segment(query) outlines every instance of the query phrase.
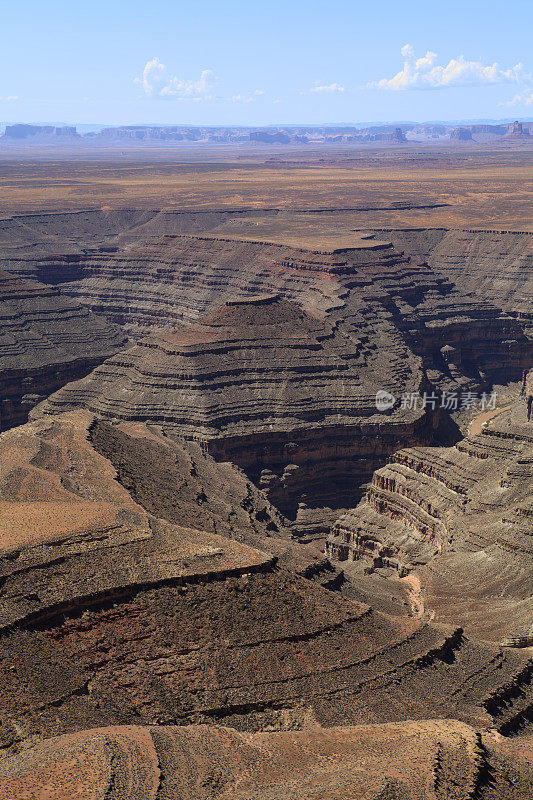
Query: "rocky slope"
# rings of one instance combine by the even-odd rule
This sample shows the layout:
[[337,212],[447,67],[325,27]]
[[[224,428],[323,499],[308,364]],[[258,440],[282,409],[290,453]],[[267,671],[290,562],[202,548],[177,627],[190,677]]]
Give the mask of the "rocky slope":
[[[19,274],[48,280],[53,288],[6,276],[8,342],[64,354],[75,328],[77,347],[100,338],[114,353],[124,335],[86,307],[143,335],[135,345],[116,353],[83,379],[66,385],[31,412],[32,422],[0,434],[0,797],[92,796],[106,798],[285,797],[289,790],[333,799],[355,791],[368,800],[463,797],[485,799],[529,797],[532,711],[531,614],[531,374],[523,379],[523,396],[514,407],[453,447],[427,447],[444,419],[438,408],[410,408],[402,398],[447,391],[478,391],[497,381],[521,378],[533,355],[518,319],[465,290],[387,241],[317,225],[302,239],[300,219],[276,236],[270,217],[102,211],[80,215],[64,241],[71,214],[1,221],[3,257]],[[328,545],[329,558],[348,559],[331,566],[316,545],[304,545],[292,537],[323,532],[334,511],[313,505],[354,506],[373,471],[364,501],[338,521]],[[379,391],[392,394],[390,407],[375,406]],[[21,361],[26,378],[34,363]]]
[[[195,280],[189,273],[201,269],[206,258],[220,262],[215,273],[208,271],[210,285],[220,276],[224,263],[228,264],[229,296],[240,291],[240,281],[231,278],[231,256],[210,253],[208,244],[176,243],[161,247],[143,246],[152,238],[164,235],[209,233],[210,237],[256,238],[265,242],[288,241],[288,233],[294,230],[291,240],[297,251],[284,258],[279,248],[270,254],[275,265],[287,260],[294,265],[306,257],[299,250],[312,230],[320,232],[322,240],[328,232],[345,237],[360,226],[360,221],[351,209],[301,212],[234,210],[205,212],[147,211],[125,209],[12,217],[0,221],[0,267],[43,281],[63,284],[66,291],[77,293],[89,303],[96,304],[98,298],[107,304],[109,313],[119,313],[124,301],[119,290],[126,290],[138,307],[128,312],[128,320],[145,318],[149,306],[142,303],[142,296],[171,313],[171,290],[167,285],[171,277],[176,281]],[[404,251],[417,263],[425,260],[435,270],[451,279],[462,292],[471,292],[515,315],[531,327],[532,275],[532,234],[516,232],[432,229],[374,230],[379,238],[393,241],[399,252]],[[258,262],[255,288],[243,286],[244,293],[282,289],[275,277],[262,274],[269,257],[267,252]],[[151,257],[168,266],[150,274],[150,284],[158,283],[158,293],[141,290],[143,272],[148,280],[146,260]],[[115,289],[118,306],[107,302],[106,298],[112,291],[105,276],[120,268],[120,280]],[[253,251],[241,250],[240,267],[256,258]],[[285,287],[289,293],[296,277],[293,273]],[[185,303],[184,316],[196,312]],[[149,325],[158,322],[153,315]],[[83,283],[89,284],[85,290],[80,290]]]
[[[115,322],[138,331],[195,320],[213,305],[235,297],[245,298],[259,293],[278,292],[305,308],[328,314],[346,325],[359,326],[377,342],[381,331],[393,326],[412,350],[423,357],[425,369],[435,371],[431,381],[440,388],[452,372],[452,380],[476,378],[477,383],[518,379],[531,362],[532,344],[516,321],[487,302],[473,299],[430,268],[408,259],[388,242],[357,236],[347,231],[329,234],[319,225],[304,234],[284,219],[281,232],[271,231],[272,215],[231,225],[231,219],[218,226],[219,233],[201,235],[170,235],[123,245],[113,252],[94,251],[81,254],[7,258],[10,268],[59,286],[61,291]],[[271,241],[256,238],[263,231],[273,237]],[[251,238],[241,238],[243,228]],[[454,350],[441,352],[444,346]],[[301,240],[306,246],[295,246]]]
[[[93,282],[99,311],[134,328],[173,324],[173,330],[149,335],[132,348],[107,362],[81,383],[63,388],[40,409],[45,414],[82,405],[103,416],[161,422],[171,434],[202,442],[214,456],[240,464],[257,484],[269,489],[269,497],[283,512],[295,517],[298,503],[338,507],[353,505],[359,485],[383,462],[383,458],[403,444],[430,443],[439,415],[437,410],[400,408],[400,398],[437,390],[481,390],[493,382],[521,376],[533,353],[533,342],[527,339],[517,322],[494,307],[461,294],[445,279],[403,257],[388,243],[375,240],[336,241],[346,246],[324,250],[296,250],[292,245],[228,238],[173,236],[145,245],[142,264],[137,249],[127,251],[119,269],[116,254],[84,265],[78,280],[61,286],[89,303]],[[381,413],[374,400],[379,391],[393,394],[393,407]],[[271,294],[253,295],[251,289],[280,287],[295,305]],[[238,292],[216,315],[208,311],[215,297],[227,297],[232,289]],[[127,277],[127,295],[118,294],[118,270]],[[93,281],[86,269],[99,275]],[[181,316],[188,326],[177,324]]]
[[518,745],[489,734],[482,735],[469,726],[453,721],[433,720],[416,723],[344,727],[321,730],[241,734],[229,728],[197,725],[180,728],[125,726],[89,730],[52,739],[0,764],[0,800],[30,795],[43,800],[52,789],[56,800],[89,797],[97,800],[207,800],[220,797],[226,800],[283,800],[288,797],[319,797],[325,800],[355,797],[365,800],[379,800],[383,798],[429,800],[468,800],[473,797],[483,800],[528,800],[533,790],[532,739],[525,739]]
[[391,338],[391,347],[396,345],[399,366],[391,374],[391,353],[377,353],[367,338],[341,333],[338,326],[312,316],[276,295],[264,295],[245,301],[231,301],[195,324],[148,336],[131,349],[110,359],[83,380],[66,386],[38,408],[37,414],[52,414],[82,406],[103,417],[154,422],[161,424],[168,435],[198,442],[219,460],[230,461],[244,468],[255,482],[268,490],[269,497],[281,510],[294,516],[299,501],[316,505],[345,506],[354,497],[353,492],[383,458],[403,443],[431,441],[435,419],[428,411],[390,409],[387,415],[377,413],[375,399],[377,390],[397,387],[417,393],[425,379],[418,360]]
[[126,337],[115,325],[92,313],[76,302],[61,295],[57,289],[31,281],[23,280],[0,270],[0,431],[26,421],[29,410],[41,399],[69,381],[81,377],[126,343]]
[[[135,441],[121,451],[125,436],[137,440],[146,473],[171,471],[179,494],[173,505],[146,511],[150,495],[133,497],[116,479],[114,466],[89,441],[95,423],[87,412],[72,412],[17,428],[0,435],[0,484],[2,605],[0,663],[3,691],[0,698],[1,746],[7,754],[42,738],[102,725],[132,724],[155,725],[223,722],[239,729],[290,728],[452,716],[489,728],[499,715],[500,699],[515,691],[514,715],[521,713],[522,694],[528,680],[527,663],[519,654],[473,643],[454,628],[435,628],[413,617],[385,615],[317,585],[296,571],[304,562],[300,548],[269,524],[277,515],[239,473],[228,490],[228,467],[167,442],[157,431],[124,422],[116,426],[115,450],[125,463],[119,478],[136,464],[123,456],[135,448]],[[193,505],[209,507],[224,536],[179,523],[203,525],[193,514]],[[192,494],[210,462],[212,487]],[[241,493],[244,503],[227,514]],[[249,545],[261,541],[271,554]]]
[[387,465],[375,472],[365,498],[360,505],[337,522],[328,542],[329,556],[353,560],[404,579],[412,585],[419,603],[434,620],[462,626],[468,634],[479,638],[526,646],[533,645],[532,551],[533,426],[527,420],[527,401],[523,395],[506,411],[486,422],[480,433],[474,433],[451,448],[414,448],[398,451]]
[[459,289],[470,292],[499,306],[522,321],[529,328],[533,328],[533,237],[532,233],[464,230],[429,229],[425,230],[376,230],[377,235],[390,237],[396,247],[406,251],[416,260],[425,260],[436,270],[454,282]]

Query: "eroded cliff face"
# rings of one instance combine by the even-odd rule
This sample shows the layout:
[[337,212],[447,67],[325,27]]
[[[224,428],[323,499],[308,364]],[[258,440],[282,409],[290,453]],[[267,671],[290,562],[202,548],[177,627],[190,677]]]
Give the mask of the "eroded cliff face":
[[425,261],[441,274],[447,276],[460,289],[495,304],[519,320],[528,329],[533,328],[533,235],[529,232],[429,229],[399,230],[376,230],[379,237],[389,236],[395,245],[416,259]]
[[117,326],[94,314],[76,302],[61,295],[57,289],[32,281],[23,280],[0,270],[0,431],[25,422],[30,410],[37,402],[69,381],[79,378],[126,344],[127,338]]
[[65,293],[116,323],[136,332],[194,321],[213,306],[235,297],[246,298],[259,293],[278,292],[303,307],[366,330],[375,339],[391,323],[398,329],[409,347],[423,358],[425,368],[435,372],[433,382],[437,385],[451,375],[452,380],[476,379],[478,383],[518,379],[531,362],[533,346],[518,321],[485,300],[476,300],[431,268],[406,257],[387,242],[351,234],[308,238],[325,249],[305,249],[285,242],[298,241],[294,233],[279,236],[275,242],[238,238],[223,226],[221,234],[187,235],[168,235],[125,245],[110,252],[98,251],[8,260],[10,268],[58,286]]
[[[61,281],[61,288],[131,328],[142,331],[172,325],[172,331],[153,333],[105,364],[83,382],[66,387],[41,408],[46,414],[81,405],[102,416],[158,422],[173,434],[203,443],[216,458],[239,464],[285,515],[306,517],[305,506],[348,507],[355,504],[359,487],[391,452],[405,445],[430,443],[439,422],[438,409],[399,412],[400,397],[434,391],[483,390],[493,382],[520,377],[533,352],[533,345],[515,320],[486,303],[464,295],[426,266],[412,263],[387,242],[344,235],[325,251],[298,249],[288,244],[217,236],[168,236],[112,254],[85,255],[49,274],[50,262],[43,262],[47,279]],[[375,398],[379,391],[393,394],[394,404],[387,414],[377,413]],[[213,300],[226,297],[225,313],[212,314]]]
[[478,433],[473,433],[450,448],[414,448],[398,451],[386,466],[375,472],[365,498],[355,510],[338,520],[328,541],[327,551],[331,557],[350,560],[401,578],[415,588],[420,614],[423,610],[436,621],[461,625],[467,633],[477,638],[524,646],[533,644],[531,584],[533,579],[531,559],[533,460],[533,433],[527,419],[527,399],[521,396],[510,409],[487,421]]
[[524,375],[524,385],[523,394],[525,398],[526,406],[526,413],[528,422],[533,421],[533,369]]
[[[190,480],[192,489],[206,467],[190,461],[155,430],[118,423],[115,451],[126,436],[138,441],[147,471],[173,470],[175,484],[183,487],[173,514],[181,509],[190,524],[193,504],[209,506],[227,536],[186,526],[144,508],[117,479],[113,464],[88,441],[94,420],[87,412],[73,412],[28,424],[0,435],[0,484],[2,604],[0,658],[3,691],[0,698],[1,744],[4,753],[16,751],[39,739],[102,725],[180,725],[192,723],[220,723],[245,730],[290,729],[453,715],[490,728],[500,713],[500,699],[511,685],[519,696],[512,705],[516,717],[521,708],[528,673],[521,655],[469,642],[457,628],[438,629],[413,617],[385,615],[315,584],[294,570],[280,567],[273,555],[244,543],[262,538],[285,558],[291,542],[268,527],[268,505],[237,472],[233,489],[223,489],[230,467],[211,462],[213,482],[221,481],[217,499],[188,496],[183,484]],[[240,486],[247,502],[225,519],[225,511],[237,498]]]
[[[0,232],[10,232],[12,268],[57,284],[30,290],[43,320],[59,297],[76,320],[96,319],[82,304],[143,335],[136,344],[111,356],[89,376],[69,384],[32,412],[32,422],[0,435],[0,765],[0,798],[43,788],[70,799],[73,788],[107,800],[186,797],[285,797],[289,786],[333,799],[358,787],[379,797],[529,798],[530,740],[522,735],[532,719],[531,666],[523,647],[530,644],[531,422],[527,418],[532,379],[524,379],[524,395],[515,409],[453,447],[428,447],[439,421],[439,411],[401,408],[402,395],[481,389],[493,382],[519,377],[531,363],[531,345],[516,318],[455,287],[450,280],[379,239],[325,236],[324,244],[237,236],[224,214],[81,213],[65,246],[70,215],[1,221]],[[353,504],[374,470],[365,500],[336,523],[327,554],[350,560],[331,566],[317,546],[294,541],[303,531],[322,532],[312,504]],[[378,390],[394,395],[390,408],[376,408]],[[67,346],[55,328],[51,347]],[[45,330],[36,339],[48,351]],[[253,213],[246,225],[261,228]]]
[[68,385],[39,407],[35,414],[52,414],[82,406],[105,418],[129,419],[160,424],[168,435],[197,442],[220,461],[230,461],[240,466],[283,512],[294,516],[299,502],[337,507],[353,503],[358,487],[385,457],[403,443],[431,441],[438,416],[421,409],[409,411],[390,408],[387,414],[377,414],[375,394],[383,389],[412,391],[418,393],[425,380],[420,363],[392,332],[388,338],[399,365],[393,372],[392,353],[380,351],[367,338],[340,332],[338,325],[313,317],[276,295],[263,295],[247,301],[232,301],[195,324],[148,336],[131,349],[108,361],[80,382]]

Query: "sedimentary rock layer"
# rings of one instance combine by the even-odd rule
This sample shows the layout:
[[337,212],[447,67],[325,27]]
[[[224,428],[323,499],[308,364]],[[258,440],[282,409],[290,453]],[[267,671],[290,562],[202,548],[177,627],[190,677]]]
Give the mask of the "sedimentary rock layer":
[[[10,268],[59,286],[60,290],[117,323],[135,329],[149,329],[195,320],[212,306],[234,297],[243,298],[266,292],[278,292],[302,306],[347,322],[347,317],[375,339],[381,329],[392,324],[412,350],[423,357],[425,368],[435,373],[432,379],[436,385],[447,379],[484,381],[517,379],[530,364],[531,342],[526,342],[520,324],[491,305],[457,290],[452,283],[426,266],[412,262],[388,243],[341,230],[331,235],[319,228],[305,237],[300,230],[283,230],[271,233],[272,241],[237,237],[238,230],[226,223],[213,232],[200,235],[169,235],[143,240],[127,243],[111,250],[7,259]],[[296,244],[303,237],[305,248]]]
[[319,797],[326,800],[354,797],[369,800],[380,798],[416,798],[420,800],[468,800],[473,797],[483,800],[528,800],[533,790],[532,739],[509,743],[456,721],[430,720],[416,723],[343,727],[320,730],[242,734],[225,727],[195,725],[181,728],[122,726],[94,729],[54,738],[0,764],[0,800],[31,795],[41,800],[53,790],[55,800],[68,800],[80,796],[103,800],[211,800],[216,797],[232,800],[283,800],[288,797]]
[[[221,488],[218,512],[209,486],[193,500],[182,487],[171,520],[146,511],[115,478],[114,466],[89,443],[91,416],[83,412],[73,412],[8,431],[0,437],[0,480],[2,609],[0,663],[3,690],[0,699],[1,749],[12,753],[36,739],[102,725],[135,724],[149,725],[223,722],[239,729],[300,728],[314,722],[324,725],[453,716],[491,727],[510,686],[517,695],[504,703],[519,716],[528,675],[523,657],[491,647],[481,647],[464,638],[459,629],[438,629],[413,618],[385,615],[277,566],[273,556],[234,539],[261,536],[282,554],[291,543],[269,527],[269,507],[250,486],[240,510],[224,520],[223,509],[239,496],[239,478],[232,492]],[[177,488],[190,479],[193,487],[206,468],[164,442],[157,431],[122,423],[116,432],[140,440],[146,471],[173,470]],[[193,503],[212,507],[214,518],[233,539],[177,523],[180,504],[190,525]],[[223,485],[229,466],[212,463],[212,477]]]
[[126,337],[115,325],[92,313],[78,303],[63,296],[56,289],[0,271],[0,431],[27,420],[28,412],[35,403],[67,382],[82,376],[126,343]]
[[[85,379],[67,386],[39,408],[37,414],[52,414],[82,406],[103,417],[154,422],[163,426],[167,434],[201,443],[216,459],[239,464],[284,512],[295,514],[298,501],[341,506],[350,500],[342,495],[348,490],[352,493],[384,457],[403,443],[431,441],[435,417],[423,410],[389,409],[388,415],[376,412],[376,393],[391,382],[393,375],[403,388],[417,393],[424,379],[419,360],[404,348],[402,368],[392,372],[393,353],[376,354],[367,338],[341,333],[337,325],[313,317],[273,294],[246,301],[230,301],[217,311],[204,317],[199,323],[148,336],[131,349],[112,358]],[[398,357],[402,354],[400,342],[396,342]]]
[[525,232],[430,229],[410,230],[391,230],[377,230],[376,235],[390,237],[394,244],[417,260],[425,260],[436,270],[454,282],[461,290],[471,292],[499,306],[523,321],[529,328],[533,327],[533,234]]
[[[75,265],[79,259],[98,259],[99,255],[110,258],[114,251],[120,259],[121,249],[163,234],[199,234],[209,232],[222,238],[229,236],[276,241],[276,237],[291,231],[293,244],[300,248],[314,229],[322,235],[333,232],[344,235],[361,226],[359,221],[349,209],[307,212],[232,210],[206,212],[174,211],[146,211],[124,209],[113,211],[84,211],[73,213],[16,216],[0,221],[0,260],[2,266],[47,282],[46,273],[58,275],[63,260],[64,268],[71,258]],[[393,241],[399,251],[404,251],[416,261],[426,261],[436,270],[449,278],[462,290],[473,292],[512,313],[530,315],[533,296],[532,279],[532,234],[525,232],[486,230],[455,230],[428,228],[424,229],[380,229],[374,231],[379,238]],[[99,246],[108,249],[108,253],[86,252]]]
[[364,501],[336,523],[328,544],[328,553],[336,558],[361,560],[373,569],[388,569],[421,586],[420,600],[425,604],[426,612],[438,621],[461,625],[471,636],[525,646],[533,643],[532,558],[533,511],[531,489],[533,482],[533,428],[527,420],[527,399],[523,395],[511,407],[451,448],[413,448],[396,452],[388,465],[375,472]]

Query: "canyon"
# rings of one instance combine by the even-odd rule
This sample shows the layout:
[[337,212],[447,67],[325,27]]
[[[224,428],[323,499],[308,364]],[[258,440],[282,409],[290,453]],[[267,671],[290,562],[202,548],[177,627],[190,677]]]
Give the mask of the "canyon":
[[22,279],[0,270],[0,430],[25,422],[29,411],[38,401],[73,378],[84,375],[105,358],[120,349],[127,342],[127,337],[117,326],[90,312],[84,306],[61,295],[57,288]]
[[[532,251],[529,231],[361,225],[361,208],[221,208],[206,210],[101,209],[6,215],[0,220],[0,422],[0,798],[92,796],[109,800],[209,798],[360,797],[370,800],[530,798],[533,707],[532,549],[533,407]],[[496,403],[474,408],[479,397]]]

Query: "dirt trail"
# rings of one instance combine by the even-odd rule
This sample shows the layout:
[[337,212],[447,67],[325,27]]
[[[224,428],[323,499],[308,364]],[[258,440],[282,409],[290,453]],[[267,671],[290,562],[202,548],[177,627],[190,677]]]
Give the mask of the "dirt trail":
[[481,433],[484,424],[497,416],[509,408],[512,404],[512,400],[501,407],[487,411],[474,418],[468,425],[468,435],[476,435]]

